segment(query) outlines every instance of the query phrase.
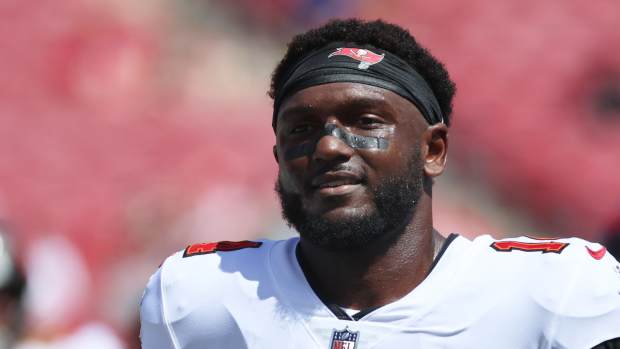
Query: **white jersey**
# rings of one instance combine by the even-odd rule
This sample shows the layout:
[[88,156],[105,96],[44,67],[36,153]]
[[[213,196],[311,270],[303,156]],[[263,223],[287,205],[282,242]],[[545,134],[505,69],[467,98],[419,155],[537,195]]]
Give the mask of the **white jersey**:
[[352,318],[323,303],[308,284],[296,258],[297,238],[280,241],[202,244],[192,246],[168,258],[148,282],[141,306],[141,337],[143,349],[265,348],[329,349],[408,348],[590,348],[609,339],[620,337],[620,267],[617,261],[599,245],[575,238],[552,240],[541,240],[523,237],[498,241],[487,235],[471,240],[452,234],[426,279],[408,294],[394,302]]

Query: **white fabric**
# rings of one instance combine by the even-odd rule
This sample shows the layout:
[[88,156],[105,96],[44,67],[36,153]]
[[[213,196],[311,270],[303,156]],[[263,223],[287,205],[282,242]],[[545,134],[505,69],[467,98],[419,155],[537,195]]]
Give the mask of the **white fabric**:
[[69,335],[65,337],[49,342],[40,342],[33,340],[29,340],[16,345],[15,349],[100,349],[125,349],[126,347],[114,332],[104,324],[96,323],[88,323]]
[[[459,236],[452,242],[428,277],[417,287],[401,299],[371,312],[358,321],[338,320],[318,298],[307,283],[295,256],[296,238],[282,241],[264,241],[261,247],[187,257],[181,252],[169,257],[148,283],[141,307],[141,334],[143,349],[268,348],[286,347],[331,349],[333,332],[347,329],[352,332],[359,332],[355,349],[380,348],[589,348],[608,339],[620,337],[620,276],[618,262],[607,253],[601,260],[593,259],[585,247],[595,250],[601,246],[576,238],[557,240],[569,244],[560,254],[522,251],[499,252],[489,246],[495,241],[489,236],[481,236],[472,241]],[[510,240],[541,242],[522,237]]]

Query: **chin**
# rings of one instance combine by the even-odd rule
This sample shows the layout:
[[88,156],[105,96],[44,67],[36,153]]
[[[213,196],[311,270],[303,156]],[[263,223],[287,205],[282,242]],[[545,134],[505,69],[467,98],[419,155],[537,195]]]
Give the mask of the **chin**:
[[386,226],[385,221],[375,209],[354,207],[338,207],[329,210],[321,214],[316,215],[306,212],[303,219],[299,219],[293,224],[303,239],[316,246],[335,251],[344,250],[353,250],[362,249],[370,245],[386,233]]
[[314,214],[309,212],[308,216],[313,216],[325,221],[334,223],[339,222],[354,222],[364,220],[376,214],[376,209],[373,207],[361,206],[363,207],[337,206],[339,207],[327,208],[323,212]]
[[[282,215],[291,227],[295,228],[303,239],[315,246],[338,251],[363,249],[369,246],[392,230],[393,225],[391,220],[395,218],[399,223],[403,209],[393,210],[391,205],[389,211],[395,212],[381,212],[374,196],[367,190],[357,190],[347,195],[336,195],[325,197],[310,195],[302,198],[301,194],[285,191],[280,185],[276,186],[282,206]],[[397,213],[397,217],[392,217],[393,213]],[[405,211],[411,211],[407,207]]]

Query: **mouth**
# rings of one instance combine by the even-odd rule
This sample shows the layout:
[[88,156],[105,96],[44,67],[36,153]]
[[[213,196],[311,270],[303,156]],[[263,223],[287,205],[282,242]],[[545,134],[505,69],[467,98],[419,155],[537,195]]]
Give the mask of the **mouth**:
[[312,189],[317,191],[321,196],[344,195],[353,192],[362,185],[362,177],[355,173],[348,171],[331,171],[320,175],[314,178],[311,183]]

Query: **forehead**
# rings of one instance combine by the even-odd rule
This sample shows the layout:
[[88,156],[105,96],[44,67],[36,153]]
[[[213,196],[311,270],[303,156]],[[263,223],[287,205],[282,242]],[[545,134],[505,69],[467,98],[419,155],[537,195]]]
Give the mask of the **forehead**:
[[312,86],[298,91],[285,99],[278,112],[278,123],[287,119],[282,117],[292,113],[297,113],[303,110],[330,113],[335,113],[342,109],[353,108],[366,108],[371,109],[376,112],[383,112],[392,116],[397,119],[406,117],[411,120],[423,120],[422,115],[413,103],[391,91],[379,87],[359,83],[339,82]]

